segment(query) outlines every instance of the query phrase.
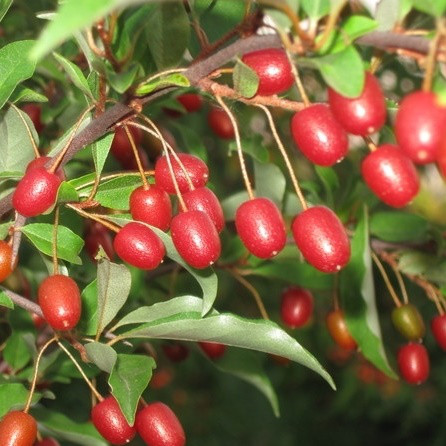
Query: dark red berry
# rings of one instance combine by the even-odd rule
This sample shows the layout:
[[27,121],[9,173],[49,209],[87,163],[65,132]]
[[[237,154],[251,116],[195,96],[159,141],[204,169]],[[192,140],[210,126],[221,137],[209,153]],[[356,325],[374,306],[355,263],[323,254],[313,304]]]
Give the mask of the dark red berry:
[[417,340],[423,337],[425,333],[425,325],[421,315],[416,307],[409,303],[394,308],[391,315],[393,324],[398,331],[408,340]]
[[[29,163],[26,169],[26,172],[39,167],[45,168],[45,164],[51,159],[49,156],[41,156],[37,158],[36,158]],[[61,181],[65,181],[66,177],[64,172],[62,168],[58,168],[55,173],[59,177]]]
[[12,258],[12,247],[6,242],[0,239],[0,283],[4,281],[12,272],[12,268],[11,264]]
[[422,344],[410,342],[399,349],[397,359],[399,370],[401,375],[405,381],[411,384],[420,384],[428,378],[430,370],[430,366],[429,357],[426,349]]
[[357,98],[349,98],[341,95],[329,87],[328,92],[329,104],[333,114],[345,130],[350,133],[357,135],[366,136],[381,129],[385,122],[386,118],[386,106],[385,99],[378,81],[375,76],[368,72],[365,75],[365,84],[362,92]]
[[114,445],[124,445],[131,441],[136,434],[136,429],[129,425],[121,410],[118,403],[114,397],[110,395],[94,406],[91,412],[91,418],[94,425],[103,438]]
[[31,317],[34,325],[37,330],[38,330],[46,324],[46,322],[45,318],[35,313],[31,313]]
[[217,359],[221,357],[225,354],[226,350],[226,345],[220,343],[204,341],[200,341],[202,342],[198,342],[198,344],[204,353],[211,359]]
[[421,91],[417,91],[406,96],[401,103],[396,116],[395,127],[395,132],[398,143],[404,153],[416,163],[423,164],[435,161],[437,158],[439,149],[446,132],[446,107],[440,106],[434,93]]
[[235,222],[237,233],[248,251],[260,258],[270,258],[275,256],[284,248],[286,241],[286,232],[284,222],[281,213],[275,204],[267,198],[260,197],[252,199],[242,203],[236,211]]
[[164,353],[171,361],[176,362],[181,362],[185,360],[189,355],[189,349],[184,344],[177,342],[173,342],[169,343],[162,344],[162,348]]
[[215,225],[218,232],[220,232],[224,228],[225,222],[222,207],[216,195],[209,189],[205,187],[201,187],[188,192],[184,193],[183,198],[188,210],[194,210],[201,211],[207,214]]
[[[118,160],[123,168],[123,169],[127,170],[134,171],[138,170],[138,165],[135,157],[132,151],[132,156],[128,156],[130,157],[124,159]],[[143,169],[146,170],[149,168],[150,164],[147,153],[140,147],[137,147],[138,155]]]
[[433,318],[431,322],[431,329],[435,339],[438,345],[444,350],[446,350],[446,314],[438,315]]
[[32,122],[36,130],[39,135],[41,133],[44,127],[44,126],[41,120],[41,106],[37,104],[29,103],[30,104],[25,104],[22,108],[23,111],[28,115]]
[[348,152],[348,139],[345,131],[338,122],[328,106],[324,104],[316,104],[308,107],[295,114],[291,121],[291,131],[294,142],[300,150],[309,160],[318,165],[325,166],[330,166],[342,160]]
[[417,172],[412,162],[397,146],[387,144],[379,147],[368,155],[363,161],[361,167],[361,171],[365,182],[378,198],[388,205],[397,208],[406,206],[417,194],[419,190],[419,180]]
[[30,415],[21,411],[12,411],[7,413],[0,422],[0,444],[3,446],[33,446],[37,436],[37,424],[34,418]]
[[[122,163],[130,163],[134,159],[134,155],[131,143],[124,128],[125,127],[116,127],[115,133],[110,150],[111,152],[118,161]],[[142,133],[141,129],[131,126],[127,126],[128,129],[137,147],[142,141]]]
[[177,97],[177,101],[181,103],[188,113],[199,111],[202,106],[203,101],[200,95],[199,95],[195,93],[185,93],[183,94],[182,94]]
[[297,215],[292,224],[292,231],[295,241],[305,260],[318,270],[328,273],[336,272],[342,269],[350,260],[350,243],[346,232],[340,220],[332,210],[324,206],[315,206],[304,211]]
[[81,315],[81,300],[79,288],[74,280],[67,276],[59,274],[47,277],[40,285],[38,291],[38,302],[42,310],[44,316],[49,325],[56,330],[66,331],[74,328],[77,324]]
[[105,252],[110,260],[113,260],[115,256],[113,245],[113,240],[109,230],[99,223],[93,222],[88,224],[87,228],[84,235],[85,248],[90,258],[93,262],[96,262],[96,256],[98,253],[100,247],[102,247]]
[[165,255],[165,247],[161,240],[155,233],[155,232],[145,225],[137,222],[131,222],[123,226],[115,237],[113,245],[116,252],[119,257],[128,263],[140,269],[149,270],[156,268],[162,261]]
[[211,265],[219,258],[221,251],[221,244],[216,227],[208,215],[200,211],[192,210],[177,214],[172,220],[171,225],[171,232],[172,240],[178,252],[187,263],[195,268],[202,269]]
[[440,145],[437,158],[437,165],[440,172],[444,179],[446,179],[446,137]]
[[147,445],[154,446],[184,446],[186,442],[185,434],[181,424],[173,411],[166,405],[160,402],[154,402],[145,407],[136,414],[135,426],[138,433]]
[[[190,190],[189,184],[187,180],[187,176],[189,177],[194,187],[202,187],[206,185],[209,177],[209,171],[207,165],[199,158],[193,155],[182,153],[176,154],[183,165],[186,173],[174,157],[170,154],[170,158],[174,175],[181,193],[186,192]],[[172,194],[176,193],[166,156],[162,156],[157,161],[155,167],[155,182],[158,187],[164,190],[168,193]]]
[[257,91],[257,95],[267,96],[281,93],[287,90],[293,85],[294,81],[290,63],[284,50],[273,48],[256,51],[243,55],[242,60],[248,66],[255,71],[259,79],[259,83]]
[[19,182],[13,194],[12,203],[15,210],[20,214],[26,217],[32,217],[42,214],[55,204],[59,187],[61,182],[60,178],[55,174],[49,172],[43,168],[34,168],[26,173]]
[[235,131],[229,116],[222,108],[213,107],[209,110],[208,117],[208,122],[209,126],[214,133],[219,137],[223,139],[234,139],[235,135]]
[[342,311],[338,309],[330,312],[326,317],[326,325],[329,333],[336,344],[343,349],[349,351],[357,349],[357,343],[351,335],[346,324],[344,315]]
[[312,294],[307,290],[296,287],[290,287],[282,293],[281,300],[281,317],[283,322],[291,328],[296,328],[301,327],[307,323],[312,316],[314,304]]
[[60,443],[56,440],[53,438],[47,437],[36,443],[35,446],[60,446]]

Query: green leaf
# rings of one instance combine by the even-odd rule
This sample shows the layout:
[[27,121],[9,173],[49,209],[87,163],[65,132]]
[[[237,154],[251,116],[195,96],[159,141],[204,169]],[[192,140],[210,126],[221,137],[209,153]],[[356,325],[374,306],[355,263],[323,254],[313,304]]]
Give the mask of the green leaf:
[[416,275],[423,275],[429,270],[435,268],[437,262],[435,258],[431,255],[413,251],[407,251],[402,253],[399,257],[398,268],[402,273]]
[[6,362],[10,365],[13,370],[17,370],[21,369],[28,364],[31,359],[31,353],[25,340],[23,336],[23,332],[13,331],[7,342],[5,347],[3,350],[3,357]]
[[11,42],[0,49],[0,108],[2,108],[19,83],[33,76],[35,68],[35,62],[31,61],[27,56],[34,42],[30,40]]
[[324,187],[325,192],[328,204],[332,207],[334,203],[333,192],[337,190],[340,185],[338,176],[332,167],[324,167],[315,165],[315,170]]
[[335,387],[331,377],[314,357],[293,338],[271,321],[247,319],[230,314],[215,314],[202,318],[200,312],[177,313],[179,314],[144,324],[121,334],[120,338],[149,338],[168,339],[188,341],[204,341],[217,342],[232,346],[250,349],[283,356],[301,364],[320,374],[334,389]]
[[312,20],[317,20],[329,14],[330,10],[330,0],[300,0],[301,6],[310,19],[314,19]]
[[20,117],[20,115],[24,118],[32,132],[33,138],[38,146],[39,140],[38,136],[30,119],[26,113],[17,110],[12,107],[8,109],[0,123],[0,134],[2,135],[0,139],[0,172],[24,172],[28,164],[35,156],[34,150],[28,134],[25,125]]
[[153,370],[156,366],[155,360],[151,357],[143,355],[130,354],[119,354],[117,361],[108,381],[112,389],[112,393],[115,397],[126,419],[130,425],[134,424],[136,410],[141,396],[143,392],[147,387],[151,379]]
[[351,245],[352,253],[350,261],[340,274],[340,288],[342,303],[346,318],[346,322],[350,332],[358,344],[362,354],[378,368],[394,380],[397,376],[390,366],[387,359],[383,344],[375,299],[375,292],[373,278],[373,273],[369,241],[368,214],[365,208],[361,219],[356,228]]
[[[241,142],[243,152],[249,154],[252,158],[261,163],[266,163],[269,159],[269,152],[263,143],[263,139],[261,135],[256,134],[251,137],[246,139],[242,139]],[[237,152],[237,146],[235,141],[229,142],[229,152]]]
[[158,69],[161,70],[177,65],[181,59],[188,45],[190,36],[190,26],[188,16],[182,2],[178,1],[171,1],[157,3],[147,21],[146,32],[147,44]]
[[[81,264],[81,260],[78,255],[82,249],[84,242],[78,235],[65,226],[59,225],[57,231],[57,257],[75,264]],[[33,223],[22,227],[21,230],[36,247],[39,250],[48,256],[52,256],[53,232],[53,225],[44,223]]]
[[312,58],[309,62],[315,65],[319,70],[326,83],[336,91],[344,96],[354,98],[359,96],[363,90],[365,78],[364,66],[361,58],[358,52],[352,45],[342,51],[332,54],[324,55],[326,56]]
[[259,83],[259,79],[255,71],[240,60],[237,60],[233,73],[233,78],[234,88],[236,92],[240,95],[244,97],[249,98],[253,97],[257,92],[258,87]]
[[427,14],[440,18],[445,14],[446,10],[446,0],[412,0],[413,7],[418,10]]
[[256,195],[259,197],[265,197],[271,199],[279,208],[281,208],[286,186],[286,181],[282,171],[276,164],[263,164],[258,162],[254,162],[255,184]]
[[[19,410],[24,408],[29,394],[29,389],[22,384],[18,383],[5,383],[0,385],[0,417],[3,417],[7,413],[12,410]],[[33,394],[32,401],[33,405],[37,403],[42,397],[42,393],[36,392]]]
[[114,90],[120,94],[124,93],[131,87],[134,82],[139,70],[140,70],[140,65],[135,62],[130,64],[125,71],[118,73],[111,70],[107,70],[107,78],[111,86]]
[[100,369],[110,374],[112,371],[117,359],[117,354],[115,350],[109,345],[97,342],[92,342],[85,345],[85,348],[89,359]]
[[14,222],[12,221],[7,221],[5,222],[0,224],[0,240],[4,240],[9,233],[11,226],[13,226]]
[[110,150],[110,148],[114,138],[114,133],[107,133],[99,139],[92,144],[92,153],[95,166],[96,173],[99,177],[101,174]]
[[389,31],[393,30],[395,26],[400,20],[400,9],[401,0],[382,0],[378,3],[375,14],[375,18],[378,23],[377,31]]
[[97,312],[98,316],[98,321],[97,336],[100,335],[105,328],[113,319],[125,303],[129,294],[131,286],[131,274],[126,266],[113,263],[106,259],[101,259],[98,263],[98,308]]
[[65,181],[63,181],[60,185],[58,189],[57,199],[56,202],[59,203],[74,201],[78,201],[79,200],[79,196],[75,188],[69,183]]
[[62,66],[65,71],[75,86],[81,90],[85,94],[91,98],[93,98],[93,95],[88,84],[87,80],[82,72],[79,67],[59,54],[55,52],[53,54],[56,59]]
[[430,226],[428,221],[417,215],[396,211],[390,212],[379,212],[372,215],[370,222],[370,233],[385,241],[394,242],[403,242],[407,241],[414,242],[421,242],[427,239]]
[[180,124],[177,122],[172,122],[170,126],[177,129],[181,136],[184,148],[190,153],[197,156],[201,159],[206,162],[207,160],[207,151],[203,141],[202,135],[200,134],[192,127]]
[[3,19],[12,4],[13,0],[0,0],[0,21]]
[[14,91],[10,98],[9,97],[10,102],[14,103],[25,102],[39,102],[41,103],[48,102],[48,98],[45,96],[26,87],[22,86],[18,86]]
[[168,75],[151,80],[140,84],[136,90],[136,95],[139,96],[146,95],[150,93],[155,90],[171,86],[185,87],[189,87],[190,83],[189,79],[180,73],[173,73]]
[[230,196],[225,198],[226,199],[221,200],[221,205],[224,213],[225,221],[234,220],[237,209],[241,204],[249,199],[249,197],[246,191],[247,190],[243,190],[235,193]]
[[13,309],[14,308],[14,304],[13,302],[6,293],[0,290],[0,305],[9,309]]
[[82,313],[80,321],[77,327],[81,332],[87,335],[95,335],[97,331],[98,323],[98,294],[97,279],[94,279],[91,283],[86,286],[82,292],[81,296],[82,302]]

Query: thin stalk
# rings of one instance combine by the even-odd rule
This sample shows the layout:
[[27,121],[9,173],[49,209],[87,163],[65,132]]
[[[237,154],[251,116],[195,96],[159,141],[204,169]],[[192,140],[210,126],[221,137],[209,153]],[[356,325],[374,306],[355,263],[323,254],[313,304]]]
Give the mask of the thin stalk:
[[370,151],[372,152],[378,149],[376,145],[373,141],[370,136],[363,136],[363,139]]
[[422,86],[422,90],[426,92],[431,92],[433,78],[436,64],[436,57],[438,50],[440,42],[443,36],[445,31],[443,22],[439,19],[437,23],[437,31],[429,46],[429,51],[426,60],[426,65],[425,74]]
[[132,148],[133,153],[135,157],[137,165],[141,178],[143,184],[143,188],[146,190],[149,189],[149,185],[146,177],[145,176],[144,171],[138,151],[134,141],[133,137],[126,124],[123,124],[124,129],[129,140]]
[[402,276],[399,270],[392,265],[392,267],[397,278],[401,291],[403,298],[404,303],[408,305],[409,301],[407,290]]
[[55,275],[59,273],[58,260],[57,254],[58,232],[60,209],[58,205],[55,210],[54,221],[53,231],[52,248],[53,271],[54,276]]
[[312,104],[311,103],[306,92],[297,67],[295,64],[289,51],[287,49],[286,54],[288,59],[290,63],[291,69],[295,82],[296,85],[305,107],[307,107]]
[[374,252],[370,252],[373,260],[379,269],[387,288],[396,306],[396,307],[400,307],[402,305],[394,289],[384,268],[381,262],[377,256]]
[[118,233],[120,229],[119,227],[111,223],[97,214],[92,214],[87,212],[72,204],[68,203],[67,202],[66,206],[78,213],[82,216],[89,219],[96,221],[100,223],[104,226],[116,233]]

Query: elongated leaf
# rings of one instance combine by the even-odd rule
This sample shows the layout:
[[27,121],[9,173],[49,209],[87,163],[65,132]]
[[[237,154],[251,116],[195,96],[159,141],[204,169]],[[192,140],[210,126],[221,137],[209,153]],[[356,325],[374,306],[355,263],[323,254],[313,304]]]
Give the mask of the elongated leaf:
[[31,359],[31,353],[26,343],[22,332],[14,331],[9,338],[3,351],[3,357],[6,362],[10,365],[13,370],[17,370],[23,368]]
[[34,91],[26,87],[18,86],[14,91],[10,98],[10,102],[14,103],[25,102],[48,102],[48,98],[40,93]]
[[376,305],[371,256],[369,244],[368,210],[364,208],[363,215],[356,229],[352,242],[352,255],[349,263],[340,274],[340,285],[341,297],[347,325],[352,335],[358,344],[364,356],[378,368],[392,378],[398,377],[388,363],[383,344]]
[[258,88],[259,83],[259,79],[255,71],[245,64],[240,60],[238,60],[234,68],[233,74],[233,78],[234,88],[237,93],[244,97],[249,98],[253,97],[256,93]]
[[125,303],[129,294],[131,286],[131,274],[126,266],[113,263],[106,259],[101,259],[98,263],[98,330],[99,335],[116,315]]
[[429,225],[428,221],[418,215],[394,211],[392,212],[382,212],[376,213],[371,217],[370,224],[370,232],[383,240],[393,242],[402,242],[406,241],[417,242],[425,241],[428,235]]
[[[27,399],[29,395],[29,389],[20,383],[8,383],[4,384],[0,384],[0,417],[2,417],[11,410],[18,410],[23,409],[26,403]],[[42,398],[42,394],[38,392],[33,393],[32,403],[35,404]]]
[[56,59],[62,66],[65,71],[75,86],[81,90],[85,94],[91,98],[93,98],[93,95],[88,84],[87,80],[82,72],[79,67],[59,54],[57,53],[52,53]]
[[7,308],[12,309],[14,308],[14,304],[12,300],[6,295],[6,293],[0,290],[0,306],[6,307]]
[[119,354],[117,361],[108,381],[112,389],[113,394],[117,400],[125,417],[130,425],[134,424],[136,410],[141,396],[151,379],[153,370],[156,366],[154,359],[150,356],[131,354],[133,355],[123,354]]
[[183,74],[179,73],[174,73],[169,75],[155,79],[145,83],[141,83],[136,90],[136,95],[145,95],[150,93],[154,90],[170,86],[186,87],[190,87],[190,81]]
[[91,283],[86,286],[82,292],[81,296],[82,302],[82,313],[81,318],[77,327],[79,330],[87,335],[92,335],[96,334],[98,325],[98,292],[97,279],[94,279]]
[[446,10],[446,0],[412,0],[413,6],[417,9],[427,14],[432,15],[437,17],[441,17],[445,14]]
[[111,147],[114,137],[114,133],[108,133],[93,143],[92,148],[92,153],[96,171],[97,175],[101,174]]
[[[243,152],[250,155],[252,158],[261,163],[266,163],[269,159],[269,152],[263,143],[263,139],[261,135],[255,134],[250,138],[242,139],[241,143]],[[237,146],[235,141],[229,142],[229,152],[237,152]]]
[[[75,264],[82,264],[81,260],[78,256],[85,242],[76,234],[67,227],[59,225],[57,231],[57,257]],[[22,227],[21,230],[36,247],[39,250],[45,254],[50,256],[52,255],[53,235],[53,224],[37,223],[33,223]]]
[[318,19],[326,15],[330,12],[330,0],[300,0],[301,6],[309,17],[312,19]]
[[153,338],[189,341],[206,341],[217,342],[232,346],[250,349],[283,356],[301,364],[320,374],[331,386],[335,388],[333,380],[319,362],[293,338],[271,321],[247,319],[230,314],[215,314],[202,318],[200,312],[187,312],[147,323],[121,334],[121,338]]
[[124,72],[117,73],[111,70],[107,70],[107,78],[111,87],[120,94],[124,93],[131,87],[134,82],[139,70],[140,70],[140,65],[134,61]]
[[0,21],[1,21],[8,11],[10,7],[12,4],[13,0],[0,0]]
[[255,162],[254,165],[256,192],[257,196],[269,198],[271,200],[280,208],[281,208],[286,186],[286,180],[281,170],[277,165],[268,163],[264,164]]
[[109,345],[97,342],[92,342],[85,345],[85,349],[90,360],[99,368],[107,373],[111,373],[116,362],[117,358],[117,354],[115,350]]

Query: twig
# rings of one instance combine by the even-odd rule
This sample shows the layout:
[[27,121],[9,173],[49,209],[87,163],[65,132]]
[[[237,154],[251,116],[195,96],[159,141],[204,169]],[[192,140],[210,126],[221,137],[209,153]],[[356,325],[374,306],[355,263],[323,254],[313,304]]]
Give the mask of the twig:
[[32,301],[0,285],[0,290],[6,294],[13,302],[13,303],[26,310],[33,313],[37,314],[38,316],[43,317],[42,311],[39,305]]

